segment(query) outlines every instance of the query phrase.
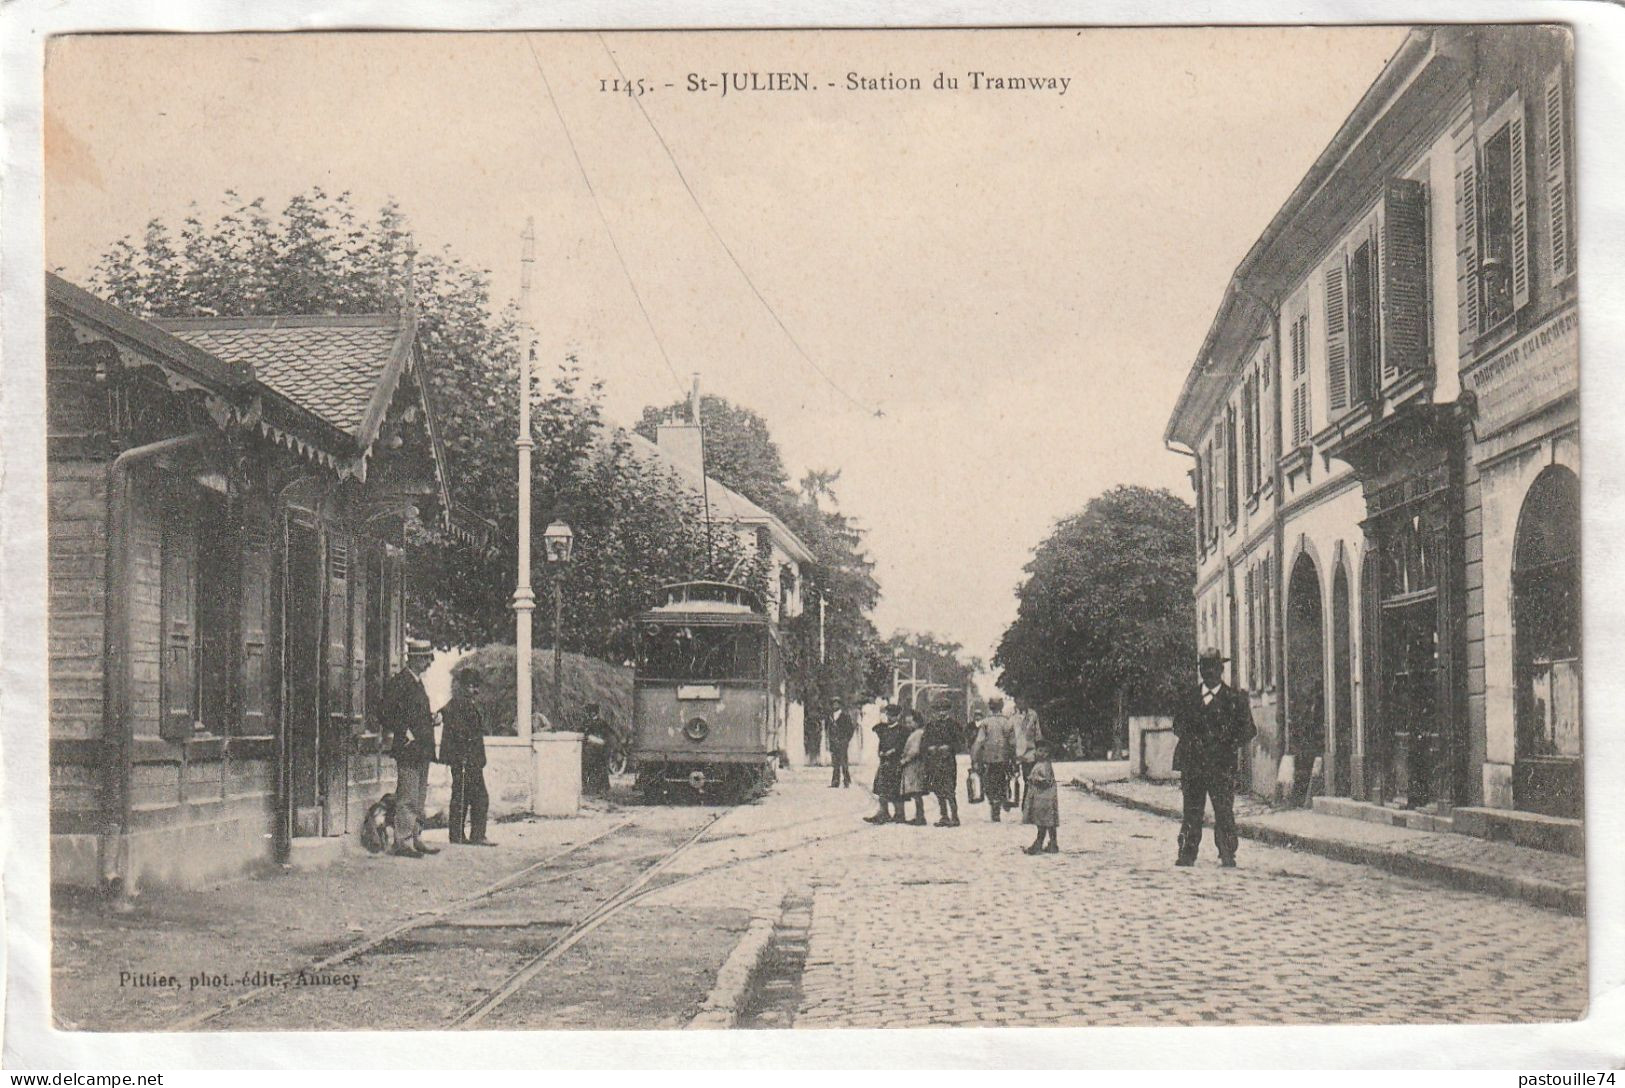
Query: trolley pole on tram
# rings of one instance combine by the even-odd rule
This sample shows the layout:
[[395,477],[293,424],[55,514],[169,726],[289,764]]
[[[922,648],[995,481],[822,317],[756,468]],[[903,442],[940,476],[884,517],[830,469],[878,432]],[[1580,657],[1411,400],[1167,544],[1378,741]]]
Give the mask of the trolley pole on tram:
[[516,733],[527,752],[532,773],[527,775],[530,794],[528,808],[534,814],[537,809],[535,762],[536,756],[532,742],[532,625],[535,597],[531,584],[531,484],[533,439],[531,433],[530,384],[536,349],[537,332],[531,309],[531,297],[535,239],[533,219],[528,217],[523,235],[521,286],[519,310],[526,336],[519,352],[518,398],[518,431],[515,444],[518,452],[518,557],[513,605],[516,628]]

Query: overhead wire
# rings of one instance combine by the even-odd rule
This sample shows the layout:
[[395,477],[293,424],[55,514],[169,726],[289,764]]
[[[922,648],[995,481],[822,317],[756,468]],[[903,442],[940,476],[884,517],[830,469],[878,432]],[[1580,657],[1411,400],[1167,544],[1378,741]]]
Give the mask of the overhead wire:
[[523,39],[538,73],[582,179],[630,290],[663,362],[679,391],[686,396],[686,389],[673,364],[632,275],[624,254],[617,240],[588,173],[537,52],[529,34],[522,34]]
[[[871,407],[849,392],[815,361],[757,285],[702,204],[671,148],[638,96],[634,95],[632,100],[660,144],[689,197],[713,236],[736,269],[752,293],[778,326],[801,359],[827,383],[829,387],[853,405],[865,411],[870,411]],[[595,33],[596,37],[624,84],[627,78],[602,33]],[[884,411],[877,407],[872,409],[875,418],[884,418]]]

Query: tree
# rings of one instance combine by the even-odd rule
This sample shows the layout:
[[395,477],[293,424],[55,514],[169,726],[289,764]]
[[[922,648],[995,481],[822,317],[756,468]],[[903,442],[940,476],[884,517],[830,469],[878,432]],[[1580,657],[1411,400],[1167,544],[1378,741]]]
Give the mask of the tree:
[[[700,404],[707,473],[778,517],[810,549],[815,561],[802,571],[805,613],[783,624],[786,647],[786,666],[792,695],[804,703],[809,715],[825,716],[834,697],[869,699],[889,691],[889,666],[869,615],[879,600],[879,587],[873,576],[873,564],[863,547],[863,530],[840,511],[834,488],[839,470],[809,471],[797,489],[791,490],[782,457],[765,421],[756,412],[713,395],[704,395]],[[691,418],[687,400],[670,404],[645,408],[635,429],[650,441],[656,440],[660,423]]]
[[[333,197],[316,187],[272,213],[261,197],[247,202],[231,191],[208,224],[195,208],[176,231],[157,219],[149,223],[139,243],[125,237],[114,244],[95,267],[90,286],[119,306],[149,316],[250,315],[383,312],[414,297],[429,386],[446,452],[453,494],[461,504],[495,521],[494,546],[483,551],[418,529],[409,536],[408,624],[415,633],[447,646],[510,640],[517,529],[516,457],[518,353],[522,330],[515,309],[492,310],[487,274],[468,267],[449,251],[419,255],[407,220],[393,202],[365,221],[344,194]],[[570,357],[550,380],[537,375],[533,389],[534,483],[532,532],[537,539],[552,517],[567,516],[578,539],[565,597],[564,644],[619,661],[631,655],[635,617],[661,583],[728,570],[738,550],[721,546],[710,559],[694,500],[673,475],[634,456],[626,437],[603,423],[598,386],[584,383],[578,361]],[[550,573],[538,569],[537,588],[545,591]],[[540,623],[538,634],[547,639],[551,625]]]
[[1195,655],[1195,577],[1194,512],[1190,505],[1166,490],[1121,485],[1092,500],[1082,512],[1063,519],[1035,551],[1018,592],[1018,616],[1003,635],[994,658],[1000,689],[1040,709],[1044,716],[1098,742],[1110,740],[1126,714],[1168,711],[1180,684],[1190,679]]

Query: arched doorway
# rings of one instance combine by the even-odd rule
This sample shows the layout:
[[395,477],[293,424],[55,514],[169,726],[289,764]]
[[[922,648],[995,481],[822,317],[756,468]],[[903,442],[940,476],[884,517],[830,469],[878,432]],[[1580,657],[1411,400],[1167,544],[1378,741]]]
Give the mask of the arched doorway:
[[1555,464],[1542,471],[1531,486],[1520,511],[1515,537],[1512,576],[1513,651],[1517,742],[1513,781],[1515,806],[1523,810],[1574,818],[1581,817],[1583,804],[1581,717],[1580,509],[1578,479],[1570,469]]
[[1294,756],[1294,798],[1303,798],[1309,784],[1314,759],[1324,754],[1325,726],[1323,616],[1318,572],[1312,559],[1305,552],[1294,563],[1288,587],[1285,629],[1286,645],[1287,748]]
[[1332,591],[1332,659],[1333,715],[1332,727],[1333,749],[1331,760],[1329,792],[1338,796],[1350,796],[1352,791],[1353,734],[1352,621],[1350,599],[1350,581],[1344,564],[1339,562],[1335,570]]

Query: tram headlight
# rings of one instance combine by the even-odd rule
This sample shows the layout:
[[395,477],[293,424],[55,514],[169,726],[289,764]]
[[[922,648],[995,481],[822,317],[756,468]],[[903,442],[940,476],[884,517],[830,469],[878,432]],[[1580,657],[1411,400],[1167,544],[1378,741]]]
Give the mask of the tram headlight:
[[708,736],[710,729],[709,723],[702,717],[697,716],[689,719],[684,728],[684,735],[693,742],[701,742]]

